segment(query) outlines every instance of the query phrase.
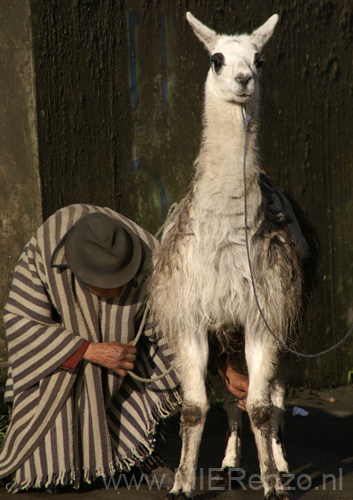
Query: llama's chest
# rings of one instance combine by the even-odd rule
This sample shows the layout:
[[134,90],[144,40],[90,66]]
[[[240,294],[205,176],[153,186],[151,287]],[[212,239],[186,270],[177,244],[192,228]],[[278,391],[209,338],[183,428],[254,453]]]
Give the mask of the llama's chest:
[[193,293],[188,295],[195,303],[195,308],[201,309],[209,317],[212,322],[236,322],[240,315],[240,310],[248,300],[250,278],[245,239],[244,221],[242,217],[225,218],[222,222],[219,218],[215,222],[210,214],[209,218],[194,222],[193,236],[189,238],[189,243],[185,250],[183,261],[188,279],[184,282],[189,291],[191,286]]

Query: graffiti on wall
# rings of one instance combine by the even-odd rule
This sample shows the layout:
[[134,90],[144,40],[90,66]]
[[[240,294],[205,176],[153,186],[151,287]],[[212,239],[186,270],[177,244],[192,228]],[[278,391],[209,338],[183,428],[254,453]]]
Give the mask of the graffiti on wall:
[[[146,129],[153,135],[158,136],[161,125],[157,128],[153,115],[149,115],[148,119],[150,123],[146,123],[146,119],[142,122],[140,110],[141,94],[141,79],[143,74],[141,70],[138,40],[139,34],[139,13],[134,10],[128,13],[130,64],[131,102],[134,125],[134,136],[133,159],[130,166],[131,175],[139,175],[142,171],[144,175],[142,178],[146,181],[146,176],[150,178],[152,189],[150,193],[150,199],[151,209],[158,213],[159,224],[162,224],[166,217],[168,209],[166,191],[161,174],[158,170],[155,165],[151,165],[148,157],[144,153],[145,148],[143,142]],[[162,105],[167,109],[168,101],[168,79],[167,56],[167,41],[165,15],[160,13],[159,47],[160,51],[159,55],[161,66],[161,79],[160,83],[161,87],[161,94],[163,101]],[[167,129],[167,123],[164,124]],[[140,140],[142,137],[142,145]]]

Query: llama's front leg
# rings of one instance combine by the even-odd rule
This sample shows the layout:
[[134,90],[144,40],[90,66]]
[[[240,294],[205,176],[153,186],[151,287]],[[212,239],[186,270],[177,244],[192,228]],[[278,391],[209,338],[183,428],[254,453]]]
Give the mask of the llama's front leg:
[[274,379],[277,362],[277,354],[276,347],[272,339],[268,337],[267,331],[261,333],[257,332],[256,337],[250,335],[246,335],[246,342],[245,351],[248,368],[249,378],[249,388],[246,406],[249,416],[257,447],[259,459],[261,476],[263,486],[266,500],[290,500],[283,488],[280,476],[274,456],[272,445],[274,436],[273,417],[274,406],[270,397],[271,383]]
[[182,390],[183,401],[181,413],[181,425],[182,449],[180,462],[173,486],[166,499],[171,500],[179,500],[191,498],[192,490],[194,486],[198,454],[201,439],[208,408],[208,404],[205,383],[208,355],[208,345],[206,337],[205,338],[191,339],[179,349],[176,361],[177,368]]

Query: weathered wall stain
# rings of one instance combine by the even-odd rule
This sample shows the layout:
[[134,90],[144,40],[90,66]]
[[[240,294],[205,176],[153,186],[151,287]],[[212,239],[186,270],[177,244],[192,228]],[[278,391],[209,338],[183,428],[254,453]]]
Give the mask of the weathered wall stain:
[[[200,139],[203,88],[208,66],[207,55],[195,38],[185,20],[185,11],[190,10],[205,23],[221,32],[251,31],[275,12],[280,13],[280,23],[266,51],[268,61],[263,70],[261,151],[263,163],[279,184],[291,192],[302,205],[319,232],[321,247],[319,283],[311,302],[303,335],[298,347],[307,352],[314,352],[330,345],[345,333],[353,320],[352,205],[353,152],[350,123],[353,110],[352,56],[353,4],[348,0],[314,0],[307,2],[292,0],[220,0],[216,1],[194,0],[124,0],[76,0],[69,2],[31,0],[37,91],[38,137],[44,217],[48,216],[61,206],[76,202],[86,202],[110,206],[121,211],[154,232],[165,215],[166,207],[180,198],[191,177]],[[342,382],[353,365],[353,340],[333,353],[313,361],[301,361],[291,356],[289,365],[290,380],[315,385]]]
[[[349,56],[352,52],[351,27],[353,7],[351,2],[328,2],[318,1],[302,4],[289,2],[288,8],[283,9],[278,35],[279,44],[272,44],[274,60],[279,61],[272,87],[264,84],[263,120],[268,112],[276,126],[263,127],[262,148],[265,159],[272,161],[281,184],[290,189],[306,210],[318,231],[321,243],[319,279],[318,287],[312,301],[306,332],[299,345],[307,352],[316,352],[332,344],[342,336],[351,325],[352,283],[352,252],[351,217],[353,149],[349,123],[353,110],[352,69]],[[292,359],[293,365],[298,364],[298,369],[305,371],[305,377],[314,381],[319,378],[329,384],[338,379],[343,380],[352,362],[352,340],[331,354],[312,362],[299,363]]]
[[[0,0],[0,187],[0,233],[1,237],[0,254],[1,271],[0,276],[0,307],[2,312],[8,294],[15,265],[24,246],[41,221],[41,207],[38,165],[36,129],[36,121],[30,11],[29,2],[20,0]],[[0,363],[7,357],[5,346],[3,321],[1,315],[0,324]]]

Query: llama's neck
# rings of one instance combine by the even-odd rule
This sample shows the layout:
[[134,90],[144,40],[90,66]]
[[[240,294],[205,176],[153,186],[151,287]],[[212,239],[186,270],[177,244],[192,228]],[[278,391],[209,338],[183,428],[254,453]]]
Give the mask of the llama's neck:
[[[235,210],[239,210],[236,203],[229,204],[229,200],[243,199],[244,187],[243,174],[245,138],[242,110],[240,105],[219,100],[214,94],[206,90],[203,137],[199,155],[196,162],[197,171],[199,200],[212,200],[216,204],[220,211],[228,211],[233,204]],[[249,115],[253,112],[253,117],[249,125],[247,137],[246,166],[246,175],[247,185],[251,187],[256,179],[259,171],[256,146],[256,121],[257,117],[256,110],[248,107],[247,111]],[[253,194],[259,197],[259,191],[255,190]],[[257,204],[254,199],[253,204]]]

